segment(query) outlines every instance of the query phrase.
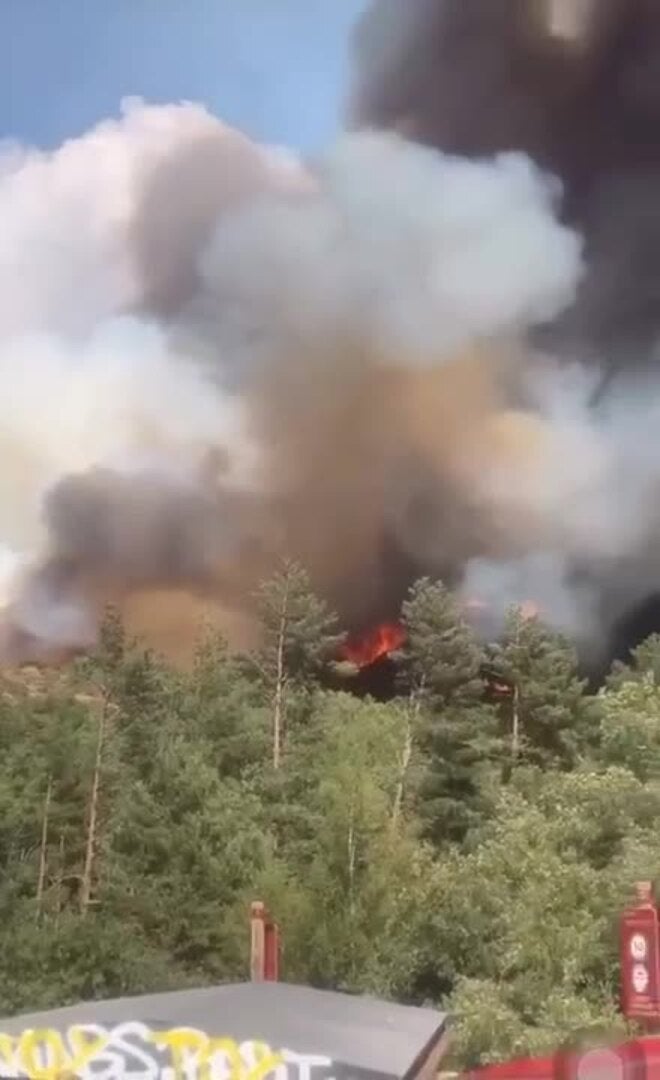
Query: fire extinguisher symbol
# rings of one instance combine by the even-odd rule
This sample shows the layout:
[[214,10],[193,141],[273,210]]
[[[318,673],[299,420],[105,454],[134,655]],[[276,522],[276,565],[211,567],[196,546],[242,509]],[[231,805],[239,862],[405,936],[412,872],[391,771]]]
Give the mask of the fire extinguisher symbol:
[[633,987],[636,993],[641,994],[645,992],[649,983],[649,975],[646,967],[642,964],[637,964],[633,967],[632,974],[632,981]]
[[647,955],[647,943],[644,935],[637,933],[632,936],[630,942],[630,953],[632,958],[637,961],[644,961]]

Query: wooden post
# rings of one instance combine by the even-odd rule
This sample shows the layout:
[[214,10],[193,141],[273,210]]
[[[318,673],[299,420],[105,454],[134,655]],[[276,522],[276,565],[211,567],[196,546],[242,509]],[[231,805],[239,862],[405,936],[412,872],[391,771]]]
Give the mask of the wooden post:
[[251,954],[250,977],[252,982],[261,982],[265,980],[265,936],[266,914],[264,903],[254,902],[251,906]]
[[279,968],[280,938],[279,927],[270,917],[264,904],[260,902],[254,902],[251,906],[251,981],[256,982],[268,981],[273,982],[279,981]]

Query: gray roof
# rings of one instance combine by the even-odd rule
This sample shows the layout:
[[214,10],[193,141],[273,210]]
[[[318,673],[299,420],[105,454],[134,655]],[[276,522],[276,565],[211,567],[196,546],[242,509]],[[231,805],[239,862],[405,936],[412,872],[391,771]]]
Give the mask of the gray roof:
[[129,1021],[138,1021],[155,1031],[178,1027],[193,1027],[214,1038],[229,1037],[240,1043],[255,1039],[266,1043],[273,1049],[330,1058],[329,1066],[312,1070],[309,1080],[367,1075],[400,1079],[416,1072],[419,1061],[432,1051],[446,1030],[447,1016],[433,1009],[408,1007],[368,998],[280,983],[246,983],[81,1004],[41,1013],[25,1015],[0,1021],[0,1034],[17,1036],[28,1029],[52,1029],[63,1034],[73,1025],[97,1023],[108,1029]]

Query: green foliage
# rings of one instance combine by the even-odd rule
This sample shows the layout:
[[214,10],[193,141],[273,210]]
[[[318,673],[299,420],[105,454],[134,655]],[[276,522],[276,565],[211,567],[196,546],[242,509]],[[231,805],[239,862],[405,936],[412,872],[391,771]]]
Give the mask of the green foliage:
[[624,765],[643,781],[660,780],[660,682],[656,682],[654,674],[650,671],[641,678],[635,676],[629,681],[619,681],[600,695],[600,702],[602,713],[602,735],[600,753],[603,760],[608,763],[618,763]]
[[617,1037],[622,1041],[626,1036],[626,1026],[613,1007],[595,1008],[586,998],[559,991],[547,999],[545,1013],[540,1024],[526,1024],[520,1013],[510,1002],[506,987],[490,980],[480,979],[461,979],[453,996],[451,1003],[457,1019],[451,1053],[457,1067],[469,1067],[505,1061],[518,1057],[553,1054],[561,1046],[576,1038],[592,1037],[593,1045],[603,1045]]
[[313,593],[308,573],[295,563],[285,561],[280,571],[269,581],[262,584],[255,597],[261,630],[259,647],[245,658],[245,671],[256,677],[262,701],[270,716],[272,736],[272,764],[276,771],[280,767],[289,731],[307,719],[310,705],[309,696],[319,679],[335,659],[343,635],[339,634],[337,616],[329,610],[325,602]]
[[409,707],[414,720],[414,737],[424,763],[418,793],[417,809],[427,837],[438,845],[462,840],[471,828],[475,827],[490,807],[487,790],[492,771],[502,760],[503,744],[498,731],[498,718],[493,708],[484,702],[483,651],[473,631],[464,619],[451,593],[440,583],[433,583],[425,579],[413,587],[402,609],[406,641],[398,657],[401,687],[408,695]]
[[650,681],[660,685],[660,634],[653,634],[631,651],[630,664],[626,664],[619,661],[615,662],[607,682],[610,688],[615,689],[626,683],[637,681]]
[[[408,822],[398,810],[400,787],[405,784],[405,752],[408,736],[406,711],[397,704],[383,705],[336,693],[318,697],[312,727],[300,735],[290,753],[286,768],[298,781],[293,798],[300,801],[300,815],[292,818],[293,832],[285,849],[277,853],[286,860],[288,886],[279,885],[269,897],[275,910],[294,913],[282,920],[286,940],[305,940],[305,949],[288,971],[297,978],[320,985],[366,990],[387,995],[409,991],[414,977],[421,922],[428,921],[432,900],[431,857],[418,844]],[[304,881],[304,899],[300,893],[300,883]]]
[[523,761],[545,767],[572,767],[585,747],[594,736],[594,721],[591,708],[585,696],[585,683],[577,674],[577,657],[574,649],[566,639],[543,625],[537,617],[527,618],[520,609],[512,609],[508,615],[502,641],[489,649],[488,666],[495,678],[510,688],[502,712],[511,742],[514,764]]
[[[251,899],[265,900],[283,927],[285,978],[447,1007],[456,1015],[454,1057],[459,1066],[552,1050],[571,1036],[623,1031],[616,1009],[618,986],[616,919],[636,879],[660,879],[660,649],[652,640],[593,697],[586,692],[571,645],[537,621],[512,612],[501,642],[484,650],[444,585],[422,580],[412,590],[401,612],[407,639],[398,657],[398,691],[386,704],[329,688],[341,635],[336,621],[299,567],[287,563],[256,597],[262,631],[259,647],[250,656],[235,656],[216,634],[203,637],[190,671],[179,671],[126,637],[116,613],[109,611],[97,651],[82,664],[59,672],[28,670],[0,675],[0,913],[4,928],[0,968],[0,1013],[94,998],[246,977],[248,966],[247,912]],[[508,685],[509,693],[492,701],[492,680]]]
[[483,688],[481,676],[483,653],[472,630],[462,616],[455,599],[442,583],[433,583],[427,579],[422,579],[414,585],[402,607],[402,620],[406,635],[406,642],[401,651],[401,665],[410,687],[421,691],[434,709],[440,710],[450,705],[473,704],[481,700]]
[[323,601],[313,593],[309,576],[305,570],[296,564],[286,561],[279,572],[258,589],[255,599],[262,630],[260,647],[252,656],[254,666],[267,687],[273,688],[283,670],[287,679],[304,685],[311,679],[317,679],[327,665],[333,660],[342,637],[338,630],[338,618]]

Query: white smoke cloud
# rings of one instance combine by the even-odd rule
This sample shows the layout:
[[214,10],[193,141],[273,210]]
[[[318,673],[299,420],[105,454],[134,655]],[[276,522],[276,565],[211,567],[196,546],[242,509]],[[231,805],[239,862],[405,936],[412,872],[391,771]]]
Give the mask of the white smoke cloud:
[[0,155],[0,225],[4,239],[0,257],[0,542],[7,554],[2,567],[2,596],[11,594],[11,580],[46,543],[41,516],[44,495],[60,477],[104,464],[123,471],[156,468],[185,472],[196,468],[209,446],[228,445],[248,451],[240,402],[218,392],[202,371],[175,354],[165,330],[151,320],[130,314],[140,303],[143,282],[129,241],[145,178],[174,152],[196,140],[214,140],[230,171],[233,160],[249,157],[257,174],[287,175],[296,165],[280,152],[262,151],[195,105],[149,107],[130,101],[123,105],[121,119],[108,121],[51,153],[7,145]]
[[660,408],[652,377],[629,383],[599,408],[593,408],[592,396],[597,374],[581,365],[559,366],[555,360],[540,360],[525,380],[543,427],[539,447],[532,446],[525,464],[493,462],[481,470],[476,486],[493,505],[507,508],[514,522],[523,522],[518,535],[523,554],[492,559],[475,558],[467,563],[462,590],[465,597],[479,596],[489,613],[480,619],[488,633],[495,634],[501,629],[507,608],[533,598],[546,621],[577,639],[586,650],[601,648],[611,623],[604,619],[604,604],[611,621],[624,614],[656,589],[660,579],[659,538],[660,457],[656,435],[660,421]]
[[[74,595],[49,593],[49,576],[25,577],[25,559],[61,552],[43,520],[44,502],[73,474],[66,499],[98,498],[98,468],[136,479],[134,495],[121,504],[126,485],[109,485],[103,511],[127,518],[102,535],[115,576],[132,562],[128,548],[135,537],[134,569],[154,553],[153,580],[159,581],[158,550],[163,554],[163,581],[182,565],[194,580],[194,551],[216,556],[217,548],[199,535],[219,514],[190,512],[187,482],[199,476],[210,449],[229,451],[228,482],[274,503],[278,528],[262,538],[267,548],[284,542],[313,565],[330,591],[360,581],[366,597],[381,534],[389,528],[419,561],[467,563],[467,581],[497,610],[532,594],[561,628],[595,629],[593,596],[574,585],[572,560],[619,558],[646,538],[637,512],[657,473],[655,455],[641,459],[636,430],[617,415],[595,418],[580,376],[567,380],[551,362],[531,376],[514,353],[530,328],[554,318],[571,303],[583,270],[581,241],[555,218],[556,187],[519,154],[473,163],[369,132],[344,136],[322,159],[306,168],[280,151],[256,148],[196,106],[148,107],[133,103],[121,117],[49,154],[11,149],[0,168],[0,223],[5,241],[0,259],[0,501],[0,588],[11,595],[13,579],[22,582],[15,612],[28,633],[52,641],[90,640],[89,612]],[[170,559],[160,531],[169,521],[184,548],[188,511],[195,520],[190,559]],[[130,528],[147,476],[163,480],[151,516]],[[623,518],[611,496],[631,468],[638,470]],[[428,510],[411,523],[410,491],[421,489]],[[59,514],[49,516],[66,536],[67,559],[76,558],[75,539]],[[509,401],[511,380],[532,405],[515,414]],[[232,536],[240,536],[246,503],[232,502]],[[80,542],[88,566],[96,566],[89,533]],[[647,408],[644,421],[651,432],[657,415]],[[171,512],[162,510],[171,489]]]
[[559,225],[553,214],[556,190],[523,156],[505,155],[490,162],[472,163],[409,144],[397,136],[363,133],[343,137],[316,168],[317,190],[304,199],[266,198],[221,222],[203,261],[203,279],[220,312],[231,311],[231,347],[254,352],[255,342],[271,353],[294,343],[319,356],[318,339],[360,342],[371,355],[381,354],[389,363],[431,365],[482,338],[515,334],[553,318],[570,303],[581,274],[581,250],[578,236]]

